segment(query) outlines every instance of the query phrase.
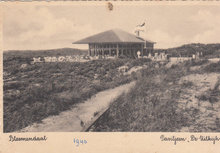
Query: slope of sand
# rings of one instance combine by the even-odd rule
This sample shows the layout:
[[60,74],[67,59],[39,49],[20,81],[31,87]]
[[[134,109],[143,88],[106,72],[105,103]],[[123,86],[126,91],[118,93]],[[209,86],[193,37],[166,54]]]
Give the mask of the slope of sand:
[[181,78],[180,82],[189,81],[193,83],[192,87],[184,89],[184,92],[181,93],[181,97],[178,101],[178,105],[184,115],[188,115],[189,117],[194,119],[190,125],[189,127],[184,127],[179,131],[184,132],[209,132],[218,130],[220,115],[219,111],[220,109],[220,101],[214,102],[216,103],[211,103],[207,100],[208,101],[199,100],[199,97],[203,94],[204,94],[209,90],[210,90],[214,89],[215,85],[217,82],[220,75],[219,73],[206,73],[204,74],[191,74],[187,76]]

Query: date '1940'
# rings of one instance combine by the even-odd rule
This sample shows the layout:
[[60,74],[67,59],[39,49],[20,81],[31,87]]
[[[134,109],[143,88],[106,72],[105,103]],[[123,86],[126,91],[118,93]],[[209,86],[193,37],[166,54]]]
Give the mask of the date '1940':
[[74,138],[73,141],[75,145],[76,143],[77,148],[79,145],[87,144],[89,142],[87,140]]

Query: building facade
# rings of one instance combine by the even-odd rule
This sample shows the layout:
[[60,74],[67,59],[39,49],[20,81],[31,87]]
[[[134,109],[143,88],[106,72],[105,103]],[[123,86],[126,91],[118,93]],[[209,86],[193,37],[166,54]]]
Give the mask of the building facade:
[[110,30],[94,35],[78,41],[74,42],[74,44],[87,44],[89,45],[88,54],[89,56],[110,57],[132,57],[134,58],[138,56],[138,51],[141,57],[142,56],[146,56],[151,52],[153,51],[154,43],[156,42],[149,41],[137,36],[118,29],[113,29],[115,30]]

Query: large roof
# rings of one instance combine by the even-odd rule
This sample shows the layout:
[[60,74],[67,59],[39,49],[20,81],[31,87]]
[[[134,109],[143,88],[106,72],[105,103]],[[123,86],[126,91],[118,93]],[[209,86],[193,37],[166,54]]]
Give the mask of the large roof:
[[154,42],[147,40],[144,39],[133,34],[131,34],[122,30],[118,29],[113,29],[111,30],[105,31],[83,39],[72,43],[75,44],[81,44],[98,43],[124,43],[142,43],[146,42],[146,41],[150,43],[154,43]]

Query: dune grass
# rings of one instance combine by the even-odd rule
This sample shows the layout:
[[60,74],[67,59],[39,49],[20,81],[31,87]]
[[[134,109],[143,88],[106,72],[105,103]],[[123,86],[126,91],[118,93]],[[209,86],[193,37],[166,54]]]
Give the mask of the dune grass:
[[[179,64],[173,65],[169,68],[161,67],[157,69],[153,68],[149,68],[143,71],[142,72],[141,77],[137,78],[137,84],[129,93],[118,98],[103,115],[92,127],[90,131],[134,131],[142,132],[140,131],[149,132],[170,132],[179,131],[183,127],[189,127],[195,123],[195,116],[198,115],[199,111],[196,107],[190,108],[191,109],[178,107],[178,99],[182,99],[179,96],[184,94],[186,88],[190,88],[194,86],[194,83],[191,81],[187,81],[181,82],[180,78],[187,75],[195,73],[202,74],[213,72],[219,74],[220,62],[216,63],[210,63],[206,60],[198,60],[196,61],[187,61]],[[200,100],[204,100],[208,101],[212,104],[220,100],[220,96],[220,78],[213,89],[210,89],[200,97],[197,98]],[[192,70],[189,68],[194,66],[202,66],[196,70]],[[219,124],[219,120],[217,120],[215,124]]]
[[[179,65],[177,65],[168,69],[164,67],[157,69],[147,69],[142,72],[142,76],[138,80],[136,85],[128,94],[120,96],[110,107],[108,111],[97,121],[93,127],[93,131],[132,131],[163,132],[170,132],[175,131],[180,128],[189,124],[189,119],[185,116],[182,113],[177,106],[177,102],[176,101],[179,97],[182,90],[182,85],[177,83],[180,77],[188,74],[187,68]],[[192,86],[192,83],[187,83],[186,87]]]
[[4,117],[4,132],[10,132],[18,130],[27,126],[35,122],[39,122],[44,118],[51,115],[56,115],[65,110],[70,109],[72,105],[83,101],[100,91],[127,83],[136,78],[133,76],[125,76],[118,72],[118,67],[127,64],[130,68],[139,64],[146,64],[150,62],[149,60],[139,59],[126,59],[104,60],[99,60],[82,63],[37,63],[33,65],[27,63],[27,67],[21,68],[19,67],[24,63],[16,59],[21,57],[16,57],[6,56],[4,59],[4,80]]

